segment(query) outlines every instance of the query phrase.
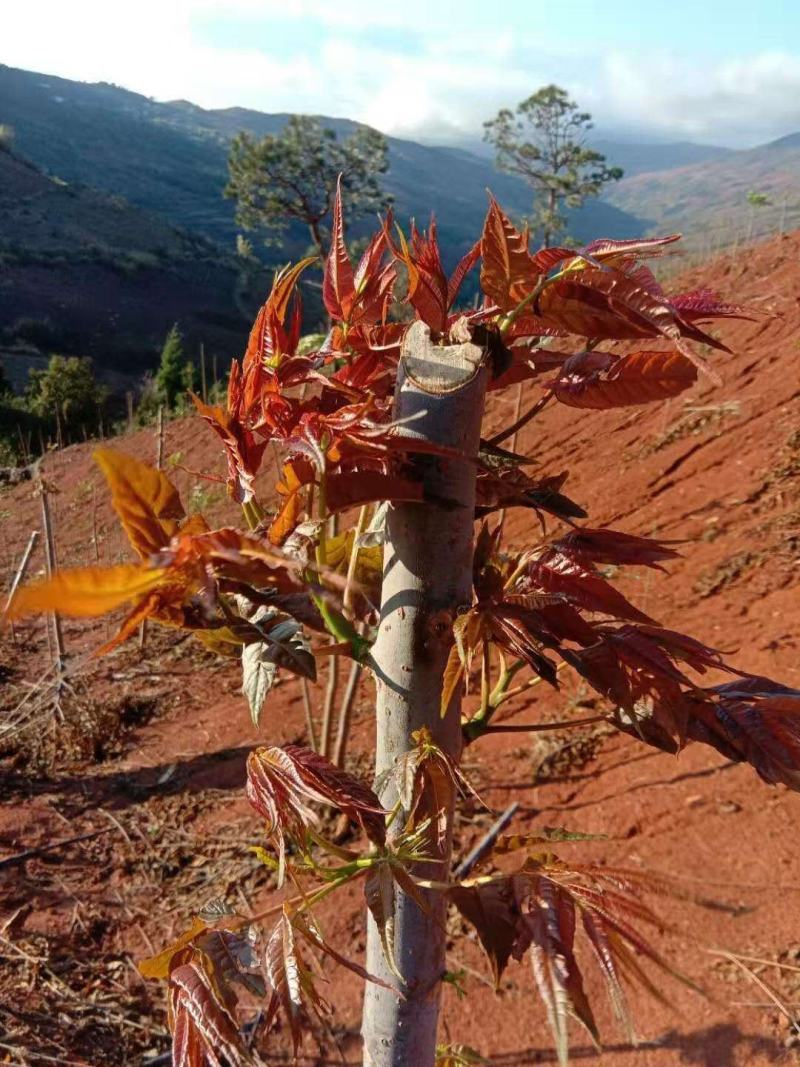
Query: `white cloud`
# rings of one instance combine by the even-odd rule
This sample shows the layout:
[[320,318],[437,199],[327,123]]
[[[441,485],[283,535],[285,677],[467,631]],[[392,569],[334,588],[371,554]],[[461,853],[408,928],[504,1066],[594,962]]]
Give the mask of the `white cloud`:
[[742,145],[762,143],[782,134],[800,129],[800,59],[785,53],[771,52],[722,62],[702,68],[667,57],[649,57],[646,63],[618,54],[607,57],[602,75],[598,106],[609,121],[649,128],[663,134]]
[[[535,26],[539,0],[531,0],[516,24],[493,28],[490,17],[476,21],[461,5],[414,0],[392,5],[371,4],[366,25],[362,0],[142,0],[128,6],[101,0],[29,0],[19,4],[2,29],[0,62],[77,79],[110,81],[163,100],[182,96],[208,108],[241,105],[268,111],[298,110],[345,115],[399,135],[453,139],[480,135],[482,121],[550,80],[565,85],[593,114],[605,133],[618,129],[739,144],[754,144],[800,128],[800,57],[772,51],[703,64],[671,53],[590,53],[549,41]],[[237,18],[258,28],[249,35],[225,33],[218,44],[206,30],[216,22],[235,27]],[[278,48],[270,33],[270,18],[298,28]]]

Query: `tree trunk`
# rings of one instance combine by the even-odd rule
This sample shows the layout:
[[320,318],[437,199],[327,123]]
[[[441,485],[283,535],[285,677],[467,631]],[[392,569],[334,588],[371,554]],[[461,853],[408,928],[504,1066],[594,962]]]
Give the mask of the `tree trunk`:
[[[437,744],[457,761],[461,751],[460,699],[455,698],[444,718],[439,713],[443,673],[451,641],[451,623],[458,609],[471,601],[475,487],[475,464],[424,456],[416,460],[429,497],[449,502],[394,505],[388,510],[380,629],[372,655],[377,687],[376,775],[380,777],[404,752],[415,746],[411,734],[426,725]],[[445,971],[445,901],[439,892],[427,891],[428,914],[398,890],[394,908],[396,961],[404,982],[404,999],[373,983],[366,983],[363,1021],[364,1063],[370,1067],[429,1067],[434,1064],[442,978]],[[487,374],[481,349],[471,343],[446,348],[432,345],[427,327],[419,321],[408,330],[398,373],[394,418],[413,421],[403,426],[403,433],[454,448],[471,457],[477,456]],[[397,984],[384,959],[377,926],[368,915],[367,968],[390,984]],[[421,865],[418,874],[429,879],[447,879],[450,866],[450,841],[441,862]],[[380,796],[387,809],[397,802],[396,788],[388,775]],[[393,823],[395,833],[405,821],[401,814]]]

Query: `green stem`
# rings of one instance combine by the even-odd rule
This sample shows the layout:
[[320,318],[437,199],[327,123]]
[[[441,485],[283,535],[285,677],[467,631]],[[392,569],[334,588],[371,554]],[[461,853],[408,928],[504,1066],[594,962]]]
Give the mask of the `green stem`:
[[524,309],[537,299],[546,287],[554,279],[542,278],[531,292],[514,308],[501,319],[498,324],[498,328],[501,335],[505,334]]

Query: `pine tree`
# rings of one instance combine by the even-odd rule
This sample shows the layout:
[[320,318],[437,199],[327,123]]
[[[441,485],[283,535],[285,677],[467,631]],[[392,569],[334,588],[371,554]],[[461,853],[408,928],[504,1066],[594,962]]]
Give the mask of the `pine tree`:
[[174,408],[177,397],[181,394],[185,387],[185,370],[186,360],[184,352],[182,336],[176,322],[167,334],[161,354],[160,363],[156,376],[156,389],[159,399],[170,411]]
[[503,108],[493,120],[484,123],[484,139],[495,146],[498,169],[522,177],[534,190],[533,226],[547,247],[566,230],[567,222],[563,208],[580,208],[587,197],[598,197],[604,185],[623,178],[622,168],[608,166],[602,154],[586,146],[585,137],[592,128],[591,114],[581,111],[564,90],[552,84],[541,89],[518,105],[514,112]]

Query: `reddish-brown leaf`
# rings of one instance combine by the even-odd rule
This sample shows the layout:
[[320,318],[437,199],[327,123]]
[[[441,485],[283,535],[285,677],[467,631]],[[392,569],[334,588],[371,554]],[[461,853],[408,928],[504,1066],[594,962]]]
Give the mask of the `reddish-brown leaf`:
[[595,339],[632,339],[661,336],[671,341],[679,351],[715,381],[716,377],[683,340],[687,338],[727,352],[725,345],[686,320],[669,303],[667,299],[649,291],[626,274],[612,269],[589,268],[584,270],[567,271],[547,285],[536,303],[535,312],[556,327],[578,335]]
[[718,293],[709,289],[697,289],[675,296],[669,296],[670,304],[679,311],[682,317],[689,322],[701,321],[714,318],[729,318],[752,319],[753,315],[744,306],[723,301]]
[[228,467],[228,491],[233,500],[240,504],[249,502],[255,495],[254,480],[259,468],[267,441],[256,441],[252,433],[243,427],[237,418],[217,406],[206,405],[197,395],[190,394],[199,413],[221,439],[226,452]]
[[453,903],[465,919],[474,927],[491,965],[495,985],[499,986],[502,975],[510,959],[517,936],[518,911],[511,885],[505,878],[489,881],[453,886],[448,894]]
[[104,475],[111,491],[113,506],[133,548],[143,559],[165,547],[177,531],[181,520],[185,515],[177,490],[164,473],[118,451],[104,448],[93,451],[94,458]]
[[582,526],[574,529],[554,543],[567,554],[582,563],[600,563],[618,565],[640,565],[662,570],[659,562],[680,557],[679,553],[668,546],[670,542],[628,534],[620,531]]
[[302,992],[311,985],[310,980],[303,982],[307,976],[296,951],[294,930],[288,915],[283,914],[270,935],[265,952],[265,969],[270,997],[267,1010],[267,1024],[269,1028],[279,1013],[290,1032],[295,1057],[302,1039],[302,1028],[306,1018]]
[[395,922],[394,918],[395,884],[390,863],[378,863],[369,870],[364,884],[365,898],[368,909],[378,929],[385,959],[389,968],[399,981],[403,981],[395,960],[394,943]]
[[219,981],[210,958],[200,951],[186,948],[175,956],[169,978],[168,996],[170,1021],[173,1034],[173,1067],[205,1067],[206,1063],[214,1065],[225,1063],[230,1067],[250,1067],[253,1061],[243,1042],[235,1021],[236,1000],[227,986]]
[[512,310],[533,290],[542,272],[542,267],[529,252],[527,236],[520,233],[503,212],[494,198],[490,197],[490,203],[481,239],[481,256],[482,262],[480,279],[482,291],[489,300],[505,312]]
[[604,409],[648,403],[675,396],[692,386],[698,377],[695,366],[681,353],[672,351],[641,351],[618,357],[603,353],[591,353],[596,357],[610,357],[597,366],[576,366],[569,360],[564,364],[558,377],[548,383],[557,399],[568,406],[593,409]]
[[449,279],[447,293],[448,308],[452,307],[465,278],[475,265],[480,257],[481,253],[481,243],[479,239],[473,246],[459,261]]
[[532,588],[551,593],[561,593],[570,601],[581,608],[622,619],[648,623],[653,621],[633,605],[617,590],[604,579],[589,565],[585,565],[553,544],[529,562],[525,578]]
[[760,677],[748,677],[708,689],[706,700],[696,695],[692,702],[692,710],[688,727],[688,737],[711,745],[730,759],[749,762],[764,780],[772,784],[781,783],[796,791],[800,791],[800,690],[790,688]]
[[287,837],[304,848],[308,830],[319,826],[319,820],[311,803],[333,804],[361,827],[370,839],[380,844],[385,841],[385,812],[374,792],[365,784],[312,750],[291,745],[284,747],[262,747],[251,752],[248,758],[246,794],[251,804],[266,821],[266,834],[276,840],[279,858],[279,876],[282,880]]

